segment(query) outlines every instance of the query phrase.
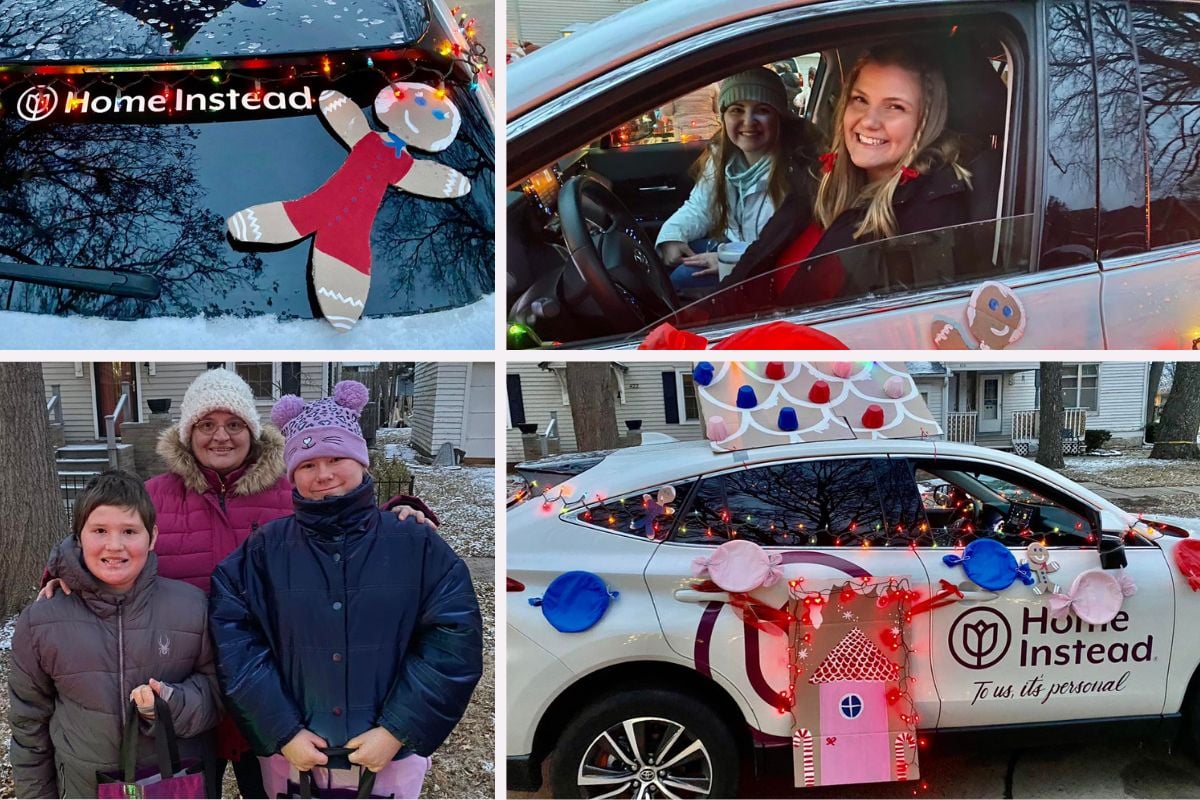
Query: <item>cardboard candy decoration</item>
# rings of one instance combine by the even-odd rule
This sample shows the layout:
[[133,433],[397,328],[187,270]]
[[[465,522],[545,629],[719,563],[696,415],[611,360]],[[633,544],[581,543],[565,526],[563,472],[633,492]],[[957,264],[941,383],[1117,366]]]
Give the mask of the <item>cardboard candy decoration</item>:
[[340,333],[352,329],[362,314],[369,290],[372,259],[370,241],[375,218],[388,186],[427,198],[456,198],[471,190],[467,178],[448,166],[411,156],[409,146],[432,153],[446,149],[456,137],[461,120],[460,112],[442,91],[421,83],[401,82],[383,88],[374,101],[375,112],[386,131],[373,131],[363,111],[342,93],[328,90],[320,94],[318,107],[327,124],[351,151],[343,164],[321,187],[305,197],[294,200],[261,204],[239,211],[226,221],[231,239],[251,245],[291,244],[313,234],[310,268],[314,291],[322,314]]
[[719,587],[728,592],[744,593],[773,585],[782,577],[782,555],[778,553],[769,554],[758,544],[744,540],[730,540],[715,548],[711,557],[698,557],[692,561],[692,574],[698,577],[708,576]]
[[1035,581],[1027,564],[1018,565],[1015,557],[1002,543],[993,539],[979,539],[967,545],[961,557],[956,555],[947,555],[943,557],[943,563],[952,567],[961,565],[969,579],[982,588],[992,591],[1000,591],[1006,589],[1018,578],[1026,585],[1033,585]]
[[[967,327],[970,335],[974,337],[979,349],[1003,349],[1021,339],[1025,331],[1027,316],[1024,306],[1010,287],[995,281],[985,281],[974,290],[968,301],[966,312]],[[934,344],[938,349],[970,349],[971,345],[968,337],[955,322],[941,318],[935,318],[932,329]]]
[[603,580],[593,573],[584,571],[571,571],[558,576],[548,586],[543,596],[527,600],[531,606],[540,607],[545,618],[556,630],[566,633],[581,632],[589,629],[599,622],[614,599],[619,596],[619,592],[609,590]]
[[[734,334],[710,348],[714,350],[845,350],[850,349],[838,339],[815,328],[782,321],[775,321],[750,327]],[[651,331],[637,349],[664,350],[694,350],[708,348],[709,341],[703,336],[678,329],[668,323],[662,323]]]
[[1074,580],[1068,594],[1054,593],[1049,596],[1050,616],[1055,619],[1065,618],[1072,610],[1078,618],[1091,625],[1103,625],[1112,621],[1121,609],[1124,597],[1133,595],[1137,590],[1133,582],[1123,571],[1116,575],[1103,569],[1092,569],[1079,574]]
[[1189,587],[1194,591],[1200,590],[1200,540],[1187,539],[1181,542],[1174,548],[1174,558],[1176,565],[1180,572],[1187,580]]

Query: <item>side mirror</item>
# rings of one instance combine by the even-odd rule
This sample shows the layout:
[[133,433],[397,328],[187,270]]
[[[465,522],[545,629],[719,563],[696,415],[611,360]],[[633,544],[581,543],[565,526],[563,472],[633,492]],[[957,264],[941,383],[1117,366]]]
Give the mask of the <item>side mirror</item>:
[[1127,560],[1122,537],[1116,534],[1102,533],[1099,544],[1099,555],[1101,568],[1106,570],[1123,568],[1127,567]]

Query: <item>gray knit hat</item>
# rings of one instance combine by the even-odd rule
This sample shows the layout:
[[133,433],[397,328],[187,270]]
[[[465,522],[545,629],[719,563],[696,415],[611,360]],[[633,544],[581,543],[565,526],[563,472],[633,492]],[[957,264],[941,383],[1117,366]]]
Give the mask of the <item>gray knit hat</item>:
[[238,374],[222,368],[216,368],[203,373],[195,379],[185,392],[180,411],[179,437],[184,446],[189,446],[192,429],[195,423],[213,410],[222,410],[233,414],[246,422],[255,440],[260,437],[262,429],[260,418],[251,388]]
[[719,107],[722,114],[728,106],[741,101],[751,101],[770,105],[781,115],[787,114],[787,93],[781,78],[773,71],[765,67],[758,67],[733,75],[720,84]]

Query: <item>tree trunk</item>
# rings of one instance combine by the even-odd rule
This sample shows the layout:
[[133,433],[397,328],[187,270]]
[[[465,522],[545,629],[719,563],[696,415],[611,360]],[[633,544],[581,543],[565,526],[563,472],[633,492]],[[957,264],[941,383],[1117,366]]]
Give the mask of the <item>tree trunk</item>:
[[1148,425],[1155,422],[1156,400],[1163,373],[1164,362],[1152,362],[1150,366],[1147,391],[1144,424]]
[[6,619],[32,600],[37,590],[51,549],[70,530],[60,493],[49,434],[44,385],[40,363],[0,363],[0,465],[0,538],[6,555],[0,568],[0,607]]
[[1149,457],[1158,459],[1200,459],[1200,450],[1196,443],[1197,432],[1200,427],[1200,362],[1176,362],[1172,386],[1162,413],[1161,420],[1156,430],[1156,441]]
[[611,366],[608,362],[569,362],[566,366],[567,387],[578,452],[617,448],[619,443],[615,406],[616,389]]
[[1065,417],[1062,392],[1062,362],[1041,362],[1040,367],[1040,399],[1038,447],[1036,461],[1044,466],[1056,469],[1064,467],[1062,432]]

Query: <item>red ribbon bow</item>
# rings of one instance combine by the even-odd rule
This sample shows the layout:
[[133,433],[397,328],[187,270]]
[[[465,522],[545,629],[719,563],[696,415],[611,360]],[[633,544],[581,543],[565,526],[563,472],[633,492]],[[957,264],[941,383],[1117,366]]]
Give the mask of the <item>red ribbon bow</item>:
[[909,166],[903,166],[900,171],[900,177],[899,184],[903,185],[919,177],[921,173]]
[[836,746],[837,737],[826,737],[825,741],[827,746]]
[[819,158],[822,164],[822,174],[828,174],[832,172],[837,161],[838,155],[837,151],[833,151],[820,155]]

